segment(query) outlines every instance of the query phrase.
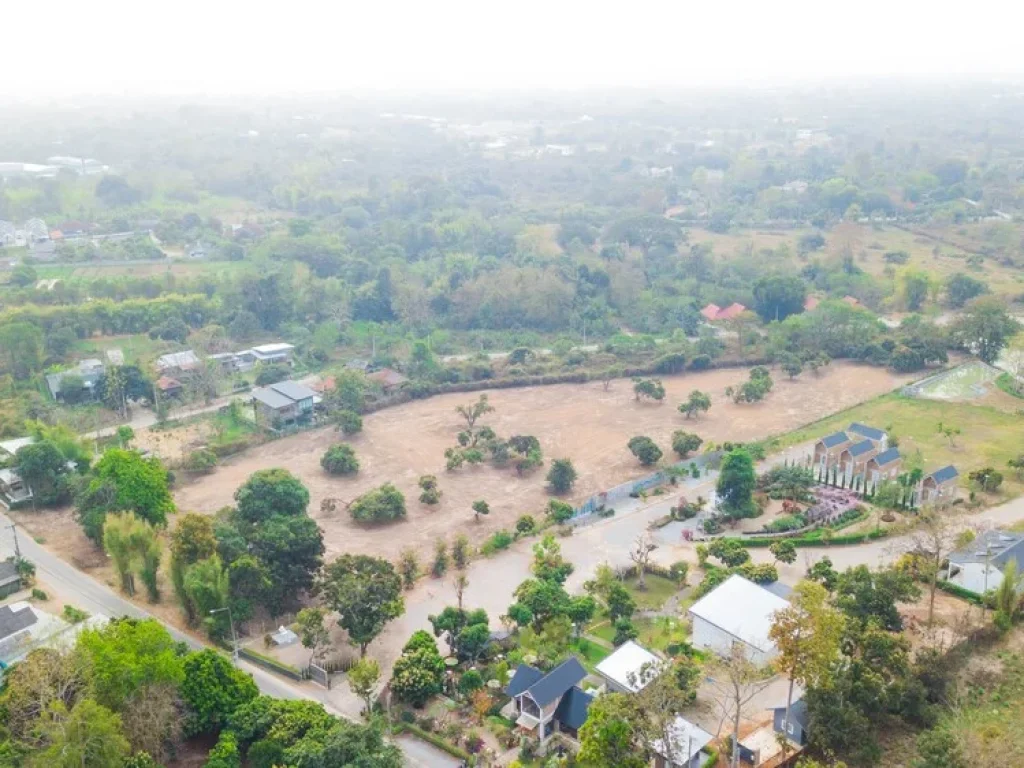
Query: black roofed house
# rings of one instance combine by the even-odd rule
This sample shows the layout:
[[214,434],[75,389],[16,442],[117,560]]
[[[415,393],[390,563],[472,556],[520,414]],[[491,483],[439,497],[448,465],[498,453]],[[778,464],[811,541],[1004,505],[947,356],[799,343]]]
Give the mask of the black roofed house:
[[855,478],[860,477],[862,482],[866,472],[867,464],[878,452],[877,444],[869,439],[863,439],[844,449],[840,455],[840,471],[844,481],[844,485],[848,487],[852,486]]
[[506,694],[513,698],[517,725],[525,731],[534,734],[539,741],[543,742],[555,733],[563,733],[576,740],[579,728],[586,722],[588,709],[593,697],[577,686],[588,674],[575,656],[570,658],[546,674],[532,666],[525,664],[519,666],[506,688]]
[[854,442],[864,439],[870,440],[874,443],[877,450],[882,451],[888,449],[888,438],[887,433],[883,430],[857,422],[853,422],[845,431],[852,436]]
[[959,472],[953,465],[948,465],[924,477],[921,482],[918,495],[920,505],[934,504],[944,499],[955,499]]
[[11,658],[13,652],[29,634],[29,629],[37,623],[38,618],[32,607],[24,602],[19,602],[8,605],[0,606],[0,661]]
[[866,474],[868,486],[875,488],[883,482],[896,479],[900,472],[901,466],[901,458],[898,448],[892,447],[874,456],[866,464]]
[[822,476],[826,475],[832,466],[837,466],[841,452],[852,443],[847,432],[840,431],[826,436],[820,439],[815,443],[814,452],[813,467],[816,473]]
[[22,586],[22,582],[16,566],[12,559],[4,561],[0,561],[0,598],[5,598],[11,594],[20,590]]

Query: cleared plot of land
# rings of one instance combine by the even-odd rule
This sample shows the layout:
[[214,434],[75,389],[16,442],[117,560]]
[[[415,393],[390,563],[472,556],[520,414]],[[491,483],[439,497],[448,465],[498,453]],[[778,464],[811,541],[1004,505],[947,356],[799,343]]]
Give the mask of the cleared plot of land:
[[[488,465],[445,473],[443,451],[456,443],[456,435],[462,426],[455,406],[475,401],[477,394],[449,394],[392,408],[367,416],[363,432],[350,441],[360,458],[361,470],[353,479],[329,477],[319,466],[325,448],[341,439],[337,431],[328,427],[265,444],[225,463],[212,475],[185,484],[175,492],[179,509],[209,513],[232,503],[233,492],[255,470],[283,466],[299,476],[311,491],[310,513],[319,518],[330,556],[346,551],[376,553],[392,558],[409,545],[426,554],[436,539],[462,532],[478,542],[499,528],[511,528],[519,514],[540,515],[547,501],[543,468],[527,478],[518,478],[513,469],[498,469]],[[663,404],[637,403],[628,380],[615,381],[607,393],[601,384],[565,385],[494,391],[488,396],[496,411],[480,420],[502,436],[529,434],[538,437],[546,458],[571,457],[580,475],[572,498],[578,500],[652,470],[640,467],[625,445],[631,436],[645,434],[653,438],[671,461],[670,435],[676,429],[694,431],[710,442],[754,440],[789,430],[897,387],[908,380],[882,369],[837,363],[817,378],[808,375],[795,381],[779,380],[765,403],[736,406],[722,394],[725,387],[746,379],[746,370],[717,370],[663,378],[668,396]],[[409,518],[404,522],[378,528],[356,525],[343,509],[325,516],[319,513],[321,499],[338,498],[347,501],[389,480],[408,498]],[[711,393],[712,410],[702,418],[687,421],[675,408],[694,388]],[[417,478],[424,474],[437,474],[443,494],[440,504],[431,508],[418,503]],[[491,514],[476,524],[470,507],[475,498],[489,501]]]

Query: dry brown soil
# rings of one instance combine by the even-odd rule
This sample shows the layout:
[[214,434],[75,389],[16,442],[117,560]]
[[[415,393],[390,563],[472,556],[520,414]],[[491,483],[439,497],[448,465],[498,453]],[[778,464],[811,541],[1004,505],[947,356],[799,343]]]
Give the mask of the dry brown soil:
[[[362,465],[357,477],[331,478],[318,464],[327,447],[342,438],[334,428],[325,428],[267,443],[223,463],[214,474],[183,483],[174,494],[180,510],[210,513],[232,502],[233,491],[255,470],[283,466],[298,476],[311,491],[310,511],[323,528],[329,557],[344,552],[362,552],[394,558],[407,546],[428,554],[436,539],[462,532],[478,543],[499,528],[511,528],[519,514],[540,515],[549,497],[545,490],[544,469],[522,479],[511,469],[497,469],[488,465],[445,472],[444,450],[456,443],[456,435],[463,426],[455,406],[475,401],[477,394],[450,394],[391,408],[366,416],[363,432],[351,440]],[[594,493],[652,471],[640,466],[625,446],[631,436],[644,434],[653,438],[666,454],[663,462],[671,461],[670,435],[676,429],[695,431],[708,442],[747,441],[782,433],[895,388],[908,379],[878,368],[837,362],[816,378],[808,374],[792,382],[777,373],[775,390],[760,404],[736,405],[723,395],[725,387],[747,378],[744,370],[719,370],[664,377],[667,396],[663,404],[635,402],[629,380],[616,380],[606,392],[601,383],[571,384],[495,391],[488,394],[495,411],[480,420],[501,435],[532,434],[539,439],[546,458],[571,457],[580,475],[570,500],[581,500]],[[375,528],[355,524],[343,509],[326,515],[320,512],[320,502],[327,497],[348,501],[389,480],[407,496],[408,520]],[[686,420],[675,408],[694,388],[711,393],[712,410],[700,419]],[[443,494],[440,504],[431,508],[418,503],[417,478],[424,474],[437,474]],[[474,523],[470,504],[477,498],[489,502],[492,514]]]

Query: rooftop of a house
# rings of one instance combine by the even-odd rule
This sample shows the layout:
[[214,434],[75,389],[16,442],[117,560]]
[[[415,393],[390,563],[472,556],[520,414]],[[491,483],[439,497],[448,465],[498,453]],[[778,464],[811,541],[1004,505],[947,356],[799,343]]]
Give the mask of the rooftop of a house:
[[738,575],[734,574],[691,607],[689,613],[706,621],[762,652],[772,651],[775,647],[769,636],[774,614],[788,607],[787,601],[758,585]]
[[570,658],[546,674],[529,665],[520,665],[505,691],[510,696],[527,694],[542,708],[557,700],[584,679],[588,673],[574,656]]
[[269,408],[276,410],[293,405],[295,401],[274,389],[268,388],[257,388],[252,390],[252,397]]
[[369,380],[376,382],[385,386],[397,386],[408,381],[407,377],[395,370],[388,368],[384,368],[366,375]]
[[892,447],[874,457],[874,460],[880,468],[898,461],[901,457],[898,448]]
[[627,641],[597,665],[596,670],[603,676],[634,693],[642,689],[655,678],[663,662],[654,654],[633,641]]
[[820,300],[816,297],[812,296],[807,296],[803,305],[805,311],[811,311],[815,309],[820,304]]
[[0,641],[4,640],[27,629],[36,623],[38,619],[33,609],[27,602],[17,602],[9,605],[0,606]]
[[0,586],[5,586],[20,579],[16,564],[10,560],[0,561]]
[[868,438],[849,447],[847,450],[852,457],[857,457],[862,456],[875,449],[875,444]]
[[578,730],[587,720],[589,706],[594,697],[574,685],[563,695],[555,713],[555,718],[564,725]]
[[885,431],[880,429],[863,424],[858,422],[854,422],[847,428],[846,432],[852,432],[863,437],[873,440],[883,440],[886,436]]
[[0,468],[0,483],[9,486],[21,482],[21,477],[16,468]]
[[183,368],[195,366],[199,364],[199,359],[194,351],[189,350],[184,351],[164,354],[157,358],[156,364],[158,368],[170,368],[174,367]]
[[275,355],[285,353],[295,349],[294,345],[282,342],[276,342],[252,347],[251,351],[259,355]]
[[681,716],[677,716],[668,729],[668,738],[671,743],[671,749],[667,749],[664,740],[656,739],[652,745],[655,752],[664,757],[671,754],[674,763],[682,764],[686,758],[697,754],[714,739],[713,735]]
[[847,295],[842,298],[842,301],[848,304],[849,306],[854,307],[860,306],[860,303],[858,299],[849,295]]
[[7,454],[14,456],[20,448],[33,444],[35,442],[35,438],[31,436],[15,438],[0,442],[0,454]]
[[826,436],[821,439],[821,441],[826,448],[833,448],[843,444],[849,441],[849,436],[844,432],[840,431]]
[[317,395],[315,391],[301,383],[291,380],[284,381],[269,385],[269,388],[295,402],[314,398]]
[[165,392],[172,389],[176,389],[182,386],[181,382],[176,379],[165,375],[158,378],[155,384],[158,390]]
[[1019,564],[1024,565],[1024,534],[1010,532],[996,529],[987,531],[963,548],[951,553],[948,558],[950,562],[961,566],[970,563],[988,563],[1001,571],[1012,558]]
[[940,484],[950,481],[958,477],[959,473],[955,466],[951,465],[948,465],[933,472],[925,477],[924,480],[932,479],[935,483]]

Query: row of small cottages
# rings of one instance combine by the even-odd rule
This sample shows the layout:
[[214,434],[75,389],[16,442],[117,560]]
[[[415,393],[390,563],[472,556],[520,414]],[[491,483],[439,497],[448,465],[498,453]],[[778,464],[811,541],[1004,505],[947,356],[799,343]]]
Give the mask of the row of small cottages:
[[[815,442],[811,468],[823,477],[829,477],[834,470],[847,487],[852,487],[856,479],[863,488],[876,488],[884,482],[894,480],[900,475],[902,468],[902,459],[897,447],[889,447],[887,433],[883,430],[854,421],[847,429],[830,434]],[[933,472],[923,478],[915,492],[914,504],[929,504],[937,502],[941,498],[954,496],[959,473],[954,466],[950,465]]]

